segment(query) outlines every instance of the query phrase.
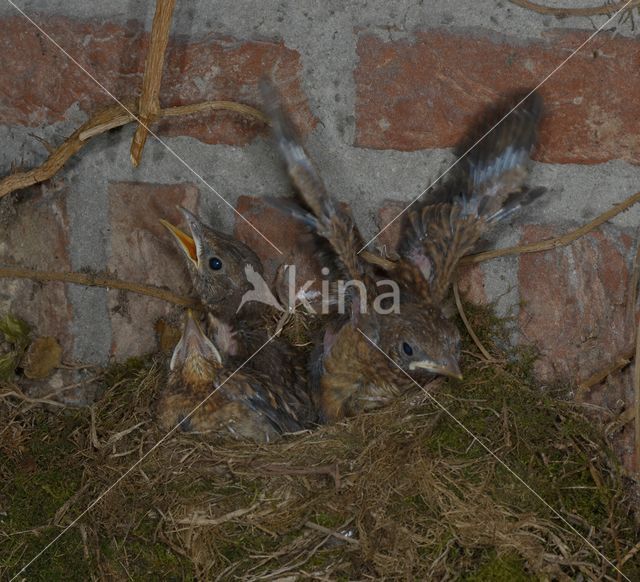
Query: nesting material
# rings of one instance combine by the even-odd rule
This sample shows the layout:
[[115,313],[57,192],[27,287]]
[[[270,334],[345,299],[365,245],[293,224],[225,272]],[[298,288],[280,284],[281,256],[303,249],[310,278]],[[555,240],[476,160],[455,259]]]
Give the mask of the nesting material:
[[[29,577],[53,579],[72,570],[84,579],[139,578],[160,573],[169,578],[258,580],[308,576],[319,579],[365,579],[369,578],[446,579],[469,575],[481,579],[524,579],[529,575],[550,579],[616,579],[617,573],[591,546],[599,550],[631,579],[640,579],[640,564],[634,551],[639,532],[631,512],[631,492],[596,424],[563,398],[538,389],[530,375],[533,354],[498,350],[499,324],[486,313],[470,311],[468,317],[494,361],[481,360],[470,343],[463,362],[465,381],[437,381],[427,390],[497,456],[492,456],[423,393],[409,394],[392,407],[265,445],[232,441],[209,442],[184,434],[169,436],[28,569]],[[12,397],[0,398],[0,566],[3,577],[14,574],[162,438],[151,417],[151,405],[164,379],[164,361],[161,357],[114,367],[105,374],[104,396],[90,409],[51,410]],[[498,457],[565,518],[565,523],[497,461]],[[296,321],[295,333],[303,342],[304,321]]]

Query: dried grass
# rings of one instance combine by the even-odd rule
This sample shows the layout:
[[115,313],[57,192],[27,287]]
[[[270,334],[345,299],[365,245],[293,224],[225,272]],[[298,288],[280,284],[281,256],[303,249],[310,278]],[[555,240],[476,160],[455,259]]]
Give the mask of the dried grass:
[[[569,579],[617,579],[617,573],[467,435],[451,423],[423,394],[412,394],[388,409],[264,445],[229,441],[207,442],[184,435],[166,440],[27,571],[31,579],[53,579],[62,572],[75,572],[79,579],[141,578],[160,574],[169,579],[319,579]],[[638,529],[631,514],[630,490],[596,425],[571,404],[539,390],[530,378],[531,355],[500,352],[495,342],[498,326],[477,310],[467,314],[484,345],[500,356],[488,364],[473,353],[465,358],[465,382],[435,382],[428,389],[582,534],[633,579],[640,579],[637,546]],[[111,368],[105,376],[105,394],[91,409],[52,411],[9,398],[0,399],[0,480],[0,576],[14,573],[162,437],[151,420],[150,405],[164,377],[164,365],[158,358]]]

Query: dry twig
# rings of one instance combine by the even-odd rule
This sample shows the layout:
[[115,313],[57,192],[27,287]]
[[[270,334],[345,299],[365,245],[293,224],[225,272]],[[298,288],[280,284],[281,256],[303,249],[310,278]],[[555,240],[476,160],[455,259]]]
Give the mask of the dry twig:
[[484,357],[488,361],[492,361],[493,359],[481,342],[472,327],[464,311],[460,297],[457,283],[453,283],[453,292],[457,309],[468,333]]
[[341,541],[354,545],[359,545],[359,541],[356,539],[340,533],[311,521],[306,521],[304,525],[309,528],[320,532],[333,537]]
[[[551,250],[568,245],[602,225],[640,201],[640,191],[629,197],[580,227],[563,235],[531,243],[467,255],[461,259],[460,264],[473,264],[504,256],[526,254]],[[393,271],[398,262],[384,257],[367,250],[361,252],[363,259],[388,271]]]
[[[124,112],[120,106],[112,106],[101,111],[95,115],[77,130],[59,147],[53,152],[41,166],[28,171],[12,174],[0,180],[0,197],[15,191],[44,181],[56,174],[71,157],[81,149],[84,144],[81,134],[101,126],[108,126],[103,131],[128,123],[131,119],[128,113]],[[127,107],[134,104],[126,103]]]
[[[559,17],[574,16],[588,16],[607,15],[612,14],[625,7],[626,1],[622,0],[616,4],[605,4],[600,6],[576,8],[550,7],[542,5],[526,0],[509,0],[514,4],[541,14],[551,14]],[[631,10],[640,4],[640,0],[629,3],[627,10]]]
[[638,542],[620,561],[618,565],[620,569],[628,560],[632,558],[639,552],[640,552],[640,542]]
[[153,21],[149,48],[144,73],[139,109],[139,124],[134,135],[130,150],[132,164],[138,167],[147,136],[147,127],[153,121],[160,110],[159,96],[165,53],[167,46],[172,17],[175,5],[175,0],[157,0],[156,9]]
[[597,371],[586,379],[578,384],[578,390],[583,392],[604,381],[607,377],[624,368],[630,363],[635,351],[634,347],[630,352],[619,356],[611,363],[602,369]]
[[568,245],[578,239],[599,227],[630,207],[640,201],[640,192],[638,192],[617,204],[588,223],[561,236],[531,243],[469,255],[465,257],[461,260],[461,264],[477,263],[503,256],[512,255],[525,254],[549,250]]
[[[242,508],[229,512],[222,516],[216,517],[211,517],[195,513],[188,517],[174,520],[174,524],[181,525],[186,525],[190,527],[188,528],[218,525],[237,518],[249,513],[253,512],[256,508],[260,506],[260,503],[256,503],[250,507]],[[182,529],[175,529],[176,533]]]
[[[126,124],[134,120],[131,114],[137,115],[137,107],[134,102],[124,101],[125,110],[118,105],[111,106],[97,113],[70,136],[47,159],[43,164],[36,168],[30,170],[9,175],[0,180],[0,198],[12,192],[46,181],[55,175],[73,155],[77,153],[87,142],[91,138]],[[251,117],[261,122],[266,122],[265,116],[259,111],[247,105],[226,101],[208,101],[200,103],[163,109],[158,112],[156,118],[170,118],[196,114],[208,111],[225,110]]]
[[635,458],[640,460],[640,333],[636,332],[636,340],[635,361],[633,378],[634,390],[635,427]]
[[177,295],[169,291],[156,287],[112,278],[106,275],[71,272],[40,271],[16,267],[0,267],[0,278],[16,278],[47,282],[54,281],[90,286],[119,289],[152,297],[174,304],[186,307],[197,307],[199,303],[195,300]]

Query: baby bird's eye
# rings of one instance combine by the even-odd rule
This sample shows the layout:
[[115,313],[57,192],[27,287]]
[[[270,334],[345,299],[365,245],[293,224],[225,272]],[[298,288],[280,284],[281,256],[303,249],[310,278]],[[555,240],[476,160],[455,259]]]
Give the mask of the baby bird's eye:
[[209,259],[209,265],[212,270],[220,270],[222,267],[222,261],[217,257],[213,257]]
[[413,349],[410,344],[406,343],[408,342],[403,342],[402,347],[404,353],[408,356],[412,356],[413,354]]

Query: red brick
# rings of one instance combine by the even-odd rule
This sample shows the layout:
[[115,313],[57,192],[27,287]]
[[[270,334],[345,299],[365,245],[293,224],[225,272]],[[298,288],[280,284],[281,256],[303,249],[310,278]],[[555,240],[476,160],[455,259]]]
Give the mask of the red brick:
[[[31,189],[16,206],[13,213],[7,206],[4,211],[5,215],[0,218],[0,264],[52,271],[67,271],[71,270],[68,235],[69,229],[64,192],[46,188]],[[0,314],[9,312],[27,321],[31,326],[34,336],[54,336],[63,348],[63,357],[69,358],[73,348],[71,304],[67,296],[65,284],[57,282],[39,283],[23,279],[0,279]]]
[[[412,40],[386,41],[368,33],[360,37],[357,46],[359,62],[356,72],[356,144],[363,148],[409,150],[453,146],[462,138],[469,127],[487,107],[516,90],[534,87],[588,37],[589,32],[553,31],[542,41],[517,37],[472,35],[465,31],[458,34],[434,30],[416,33]],[[547,81],[540,90],[545,100],[547,113],[541,127],[540,147],[536,157],[541,161],[559,163],[598,163],[613,159],[621,159],[640,164],[640,122],[635,101],[628,96],[640,94],[640,77],[629,73],[640,67],[640,41],[601,33],[596,42],[590,43]]]
[[[387,226],[376,239],[374,245],[388,255],[393,255],[400,237],[403,221],[403,216],[396,218],[407,206],[407,202],[386,199],[378,210],[377,225],[380,230]],[[483,268],[479,265],[469,265],[461,267],[458,276],[458,282],[461,295],[467,300],[476,304],[487,304],[488,300],[485,291],[485,282]]]
[[487,305],[489,301],[486,294],[485,285],[485,274],[480,263],[479,264],[465,265],[461,266],[457,276],[457,279],[460,295],[466,300],[477,305]]
[[[536,364],[537,375],[542,381],[568,380],[575,383],[585,379],[621,354],[632,336],[632,331],[625,318],[625,303],[628,290],[628,271],[625,255],[631,244],[629,237],[609,228],[604,231],[592,232],[569,246],[543,253],[525,254],[520,257],[519,280],[521,301],[520,326],[526,343],[533,343],[540,351],[540,358]],[[529,225],[524,228],[522,243],[528,243],[559,234],[553,228]]]
[[285,264],[296,265],[297,282],[302,285],[308,280],[320,278],[320,264],[314,256],[315,247],[312,236],[302,224],[270,205],[260,198],[249,196],[240,196],[236,208],[240,213],[282,252],[282,255],[271,245],[242,218],[237,217],[233,234],[253,249],[262,261],[265,271],[265,280],[270,283],[274,280],[276,271],[280,265]]
[[[164,218],[176,224],[182,224],[181,216],[176,207],[177,203],[193,210],[196,206],[198,191],[194,184],[164,185],[144,183],[112,183],[109,188],[109,207],[111,226],[110,255],[107,267],[120,278],[125,280],[164,287],[178,294],[188,295],[192,289],[185,261],[170,234],[159,223],[159,218]],[[155,327],[159,318],[170,319],[177,317],[181,308],[153,298],[131,293],[109,291],[108,303],[111,314],[112,336],[112,354],[120,360],[154,351],[158,348]]]
[[[242,41],[228,37],[220,38],[207,37],[194,42],[186,42],[172,38],[168,48],[161,92],[162,106],[182,105],[207,100],[235,100],[252,105],[260,104],[258,82],[263,75],[271,75],[283,94],[286,106],[291,112],[298,126],[305,132],[315,124],[300,86],[300,55],[280,42],[256,41]],[[77,102],[82,110],[88,113],[113,102],[85,73],[21,16],[0,19],[0,50],[3,56],[3,66],[0,75],[0,123],[36,126],[62,120],[69,107]],[[130,22],[126,25],[88,20],[77,20],[49,16],[35,18],[50,35],[112,93],[120,99],[136,97],[140,89],[148,38],[140,23]],[[254,138],[262,124],[252,124],[236,115],[222,112],[204,114],[163,123],[162,132],[192,136],[208,143],[244,144]]]

